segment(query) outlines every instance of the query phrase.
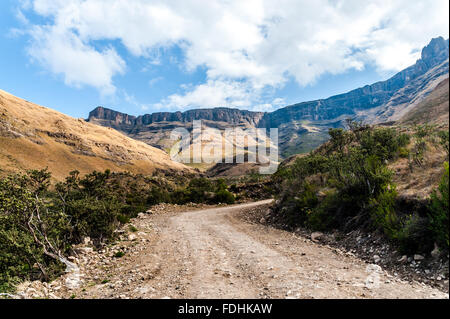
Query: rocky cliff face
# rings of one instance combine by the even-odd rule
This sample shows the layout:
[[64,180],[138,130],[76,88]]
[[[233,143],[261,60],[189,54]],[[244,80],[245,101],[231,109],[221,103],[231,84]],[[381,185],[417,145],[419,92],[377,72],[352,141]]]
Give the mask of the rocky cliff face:
[[378,123],[398,120],[426,98],[449,74],[449,41],[440,37],[434,39],[422,50],[421,57],[414,65],[398,73],[388,80],[379,82],[325,99],[300,103],[283,108],[271,113],[255,112],[226,108],[202,109],[170,113],[171,112],[155,113],[136,117],[100,107],[90,113],[88,121],[114,128],[151,145],[163,148],[168,147],[167,143],[168,131],[178,126],[191,127],[193,120],[203,120],[205,125],[220,128],[231,126],[273,128],[279,128],[280,141],[280,151],[283,156],[288,156],[295,153],[308,151],[324,142],[327,138],[327,128],[343,126],[345,119],[352,118],[369,123]]
[[199,109],[191,110],[184,112],[162,112],[144,115],[137,117],[115,111],[102,107],[98,107],[89,114],[89,120],[100,120],[110,122],[110,124],[118,127],[122,126],[127,127],[144,126],[162,122],[169,122],[190,123],[194,120],[201,120],[227,123],[232,125],[257,126],[266,113],[260,112],[254,112],[229,108]]
[[[266,125],[274,127],[287,122],[300,120],[319,121],[335,120],[342,116],[351,117],[358,117],[372,123],[392,120],[387,112],[383,117],[383,111],[387,110],[388,106],[392,107],[412,101],[414,97],[431,84],[432,88],[426,91],[429,92],[448,75],[449,41],[442,38],[434,38],[422,51],[421,58],[412,66],[398,73],[390,79],[360,88],[341,95],[333,96],[327,99],[300,103],[280,109],[266,116]],[[379,115],[376,119],[369,110],[377,109]]]

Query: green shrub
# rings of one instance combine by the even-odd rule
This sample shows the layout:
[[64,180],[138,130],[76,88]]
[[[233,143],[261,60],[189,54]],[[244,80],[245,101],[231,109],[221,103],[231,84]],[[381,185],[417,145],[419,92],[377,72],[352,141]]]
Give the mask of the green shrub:
[[345,146],[347,146],[352,140],[352,135],[348,132],[341,128],[330,128],[329,130],[330,142],[332,149],[337,151],[341,153],[344,151]]
[[122,251],[119,251],[115,253],[114,256],[116,258],[120,258],[124,256],[126,254]]
[[410,154],[410,153],[408,149],[404,147],[400,147],[399,150],[399,157],[404,158],[409,158]]
[[133,232],[137,232],[138,230],[135,226],[131,225],[129,227],[129,231]]
[[419,216],[419,214],[415,213],[414,214],[407,216],[403,222],[401,227],[398,231],[395,238],[398,244],[398,247],[401,253],[406,254],[422,253],[426,254],[431,250],[433,246],[433,242],[432,235],[430,231],[429,222],[428,218]]
[[331,185],[337,189],[341,193],[353,197],[355,201],[362,203],[366,203],[372,198],[376,198],[380,192],[384,190],[387,185],[391,184],[392,173],[376,155],[366,155],[360,150],[352,147],[345,157],[340,158],[335,156],[330,159],[330,166],[329,176]]
[[448,157],[449,153],[449,131],[447,130],[444,131],[441,131],[437,133],[439,140],[439,144],[446,152]]
[[334,192],[329,192],[323,200],[313,209],[309,209],[307,212],[307,221],[306,225],[313,230],[318,231],[324,231],[332,229],[337,228],[339,224],[338,220],[344,209],[348,206],[345,199],[341,197],[338,193]]
[[413,161],[410,165],[411,169],[413,167],[413,163],[419,166],[423,166],[425,157],[424,156],[427,149],[427,141],[434,142],[435,133],[434,135],[435,127],[432,125],[424,124],[426,125],[417,125],[414,127],[414,131],[413,135],[415,140],[414,145],[412,152],[412,157]]
[[119,223],[118,218],[121,206],[118,202],[113,199],[100,200],[92,197],[87,197],[87,198],[72,200],[66,203],[65,211],[69,218],[73,220],[73,236],[76,242],[81,242],[82,238],[89,237],[98,245],[112,238],[113,234]]
[[49,175],[45,174],[38,175],[42,177],[41,184],[36,184],[36,172],[29,171],[28,175],[12,176],[0,180],[0,291],[12,290],[16,283],[24,279],[38,279],[49,280],[62,272],[63,268],[57,257],[69,249],[70,231],[69,220],[61,212],[49,209],[45,205],[36,195],[47,191]]
[[155,205],[161,203],[169,203],[172,201],[170,195],[168,191],[159,187],[152,187],[150,191],[150,193],[147,197],[146,204],[149,205]]
[[220,190],[215,193],[215,197],[214,199],[216,203],[220,203],[233,204],[235,201],[235,197],[232,193],[225,189],[221,189],[223,190]]
[[121,225],[129,223],[131,218],[129,218],[131,217],[123,214],[118,214],[117,216],[117,220]]
[[372,207],[371,209],[372,217],[376,226],[382,229],[387,236],[391,239],[397,239],[398,234],[401,226],[395,210],[395,208],[397,193],[395,187],[391,186],[385,189],[375,198],[370,201]]
[[431,196],[430,213],[429,215],[431,231],[432,231],[433,237],[436,241],[441,249],[446,249],[448,252],[449,246],[449,165],[447,161],[444,165],[444,173],[440,183],[438,189],[433,192]]
[[190,181],[190,182],[186,190],[186,194],[190,202],[198,203],[207,202],[208,200],[208,193],[212,192],[213,190],[213,185],[211,181],[209,179],[205,178],[195,178]]
[[290,189],[291,192],[285,193],[283,212],[285,216],[288,223],[296,225],[305,225],[309,215],[316,206],[318,202],[315,186],[309,183],[301,181],[298,185],[294,184],[295,186]]
[[389,160],[395,158],[399,152],[399,148],[404,147],[409,144],[409,136],[406,134],[402,134],[398,135],[395,129],[389,128],[376,128],[374,129],[369,129],[364,131],[359,140],[361,149],[364,152],[368,155],[375,156],[382,161]]

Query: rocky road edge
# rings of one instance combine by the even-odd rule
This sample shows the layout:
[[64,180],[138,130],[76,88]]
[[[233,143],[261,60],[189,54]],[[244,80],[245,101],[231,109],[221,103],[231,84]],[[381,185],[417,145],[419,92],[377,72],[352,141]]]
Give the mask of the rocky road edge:
[[[135,282],[143,281],[156,275],[159,266],[158,257],[154,256],[154,264],[149,264],[144,268],[124,274],[126,281],[111,281],[111,274],[118,264],[130,264],[138,254],[157,242],[159,231],[151,222],[140,223],[149,216],[156,216],[163,215],[167,217],[182,212],[225,206],[224,205],[193,204],[195,203],[183,205],[161,204],[154,206],[145,212],[140,213],[137,218],[132,219],[128,224],[122,225],[117,231],[117,240],[98,249],[94,248],[89,238],[85,238],[84,243],[78,245],[73,248],[74,254],[67,258],[76,266],[50,283],[38,281],[27,281],[18,285],[15,294],[4,294],[3,297],[14,299],[63,299],[88,298],[105,298],[128,299],[134,294],[120,295],[114,294],[114,288]],[[98,286],[105,289],[99,289],[99,295],[89,296],[83,294],[85,290],[84,286],[91,287]],[[144,291],[136,290],[135,297],[138,298]],[[77,294],[81,287],[81,294]],[[106,290],[106,293],[100,290]]]
[[[295,234],[309,239],[314,242],[334,249],[338,249],[346,254],[350,256],[355,256],[365,261],[370,264],[375,264],[380,266],[394,276],[407,281],[414,281],[422,283],[438,289],[448,294],[449,292],[449,256],[439,252],[437,247],[427,255],[416,254],[406,255],[399,253],[397,249],[390,244],[382,234],[378,232],[368,233],[357,230],[347,233],[337,232],[331,232],[327,233],[310,231],[303,228],[298,228],[290,231]],[[259,224],[284,230],[288,229],[288,225],[282,225],[272,222],[270,205],[263,207],[258,207],[248,211],[239,217],[250,223]]]

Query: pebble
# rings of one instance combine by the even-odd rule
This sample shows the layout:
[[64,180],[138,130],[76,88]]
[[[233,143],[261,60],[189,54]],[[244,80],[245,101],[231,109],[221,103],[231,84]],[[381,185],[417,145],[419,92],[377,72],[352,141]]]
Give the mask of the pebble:
[[405,255],[404,255],[397,261],[403,263],[407,261],[408,259],[409,258]]

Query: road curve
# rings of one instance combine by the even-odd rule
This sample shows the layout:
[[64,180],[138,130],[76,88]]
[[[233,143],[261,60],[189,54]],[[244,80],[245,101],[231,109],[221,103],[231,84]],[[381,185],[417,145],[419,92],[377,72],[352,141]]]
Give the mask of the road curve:
[[[242,218],[247,210],[269,204],[271,200],[245,204],[192,211],[142,215],[132,222],[140,231],[131,234],[123,241],[101,255],[96,253],[82,257],[83,285],[76,291],[68,291],[66,297],[75,295],[79,298],[448,298],[448,294],[420,283],[403,281],[373,265],[328,246],[324,246],[289,232],[258,224],[248,223]],[[125,256],[121,258],[112,257],[117,249],[125,251]]]

